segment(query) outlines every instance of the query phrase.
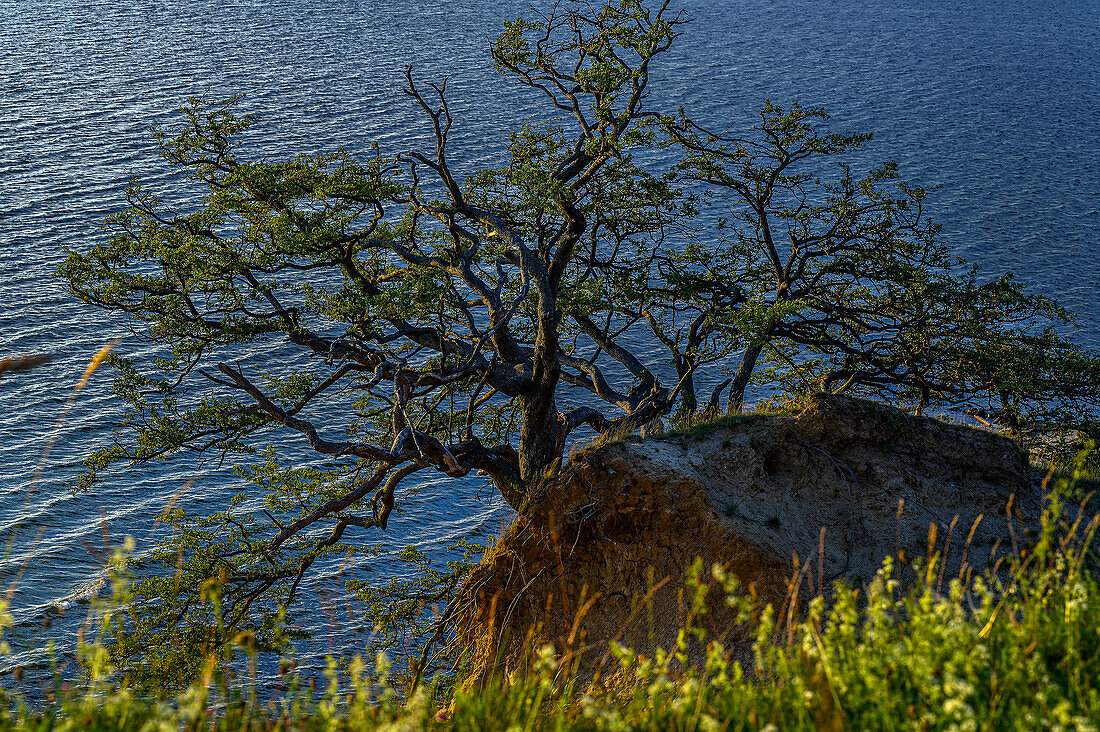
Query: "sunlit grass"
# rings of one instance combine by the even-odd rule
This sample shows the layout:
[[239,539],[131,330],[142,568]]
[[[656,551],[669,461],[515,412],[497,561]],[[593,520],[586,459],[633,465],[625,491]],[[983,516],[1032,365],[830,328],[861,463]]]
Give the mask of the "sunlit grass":
[[[260,702],[254,686],[233,684],[212,657],[200,679],[170,703],[139,699],[113,673],[104,649],[92,642],[79,650],[87,678],[42,707],[19,706],[11,694],[5,695],[0,729],[385,729],[526,730],[921,729],[1096,729],[1100,719],[1100,596],[1094,540],[1099,517],[1089,513],[1087,501],[1067,508],[1062,502],[1073,481],[1061,481],[1052,492],[1037,541],[993,574],[941,583],[936,555],[915,564],[916,580],[903,591],[894,559],[886,559],[876,579],[864,589],[836,586],[830,603],[816,596],[800,619],[786,626],[775,611],[752,600],[721,567],[694,567],[685,595],[692,609],[676,647],[646,655],[615,645],[606,680],[576,677],[574,662],[561,663],[547,647],[522,673],[495,676],[480,684],[426,684],[408,701],[388,678],[384,659],[371,675],[359,660],[344,674],[332,662],[325,682],[318,686],[288,672],[286,693]],[[723,586],[729,603],[755,634],[752,663],[742,666],[720,642],[706,639],[700,627],[707,585]],[[116,592],[124,592],[124,554],[112,561]],[[688,649],[692,642],[707,643],[703,662],[693,663]],[[103,622],[110,622],[111,607],[105,606]]]
[[[989,573],[944,581],[936,554],[921,559],[904,572],[915,579],[903,588],[900,563],[887,558],[874,582],[862,589],[837,584],[828,598],[817,595],[799,617],[790,603],[777,611],[756,601],[721,567],[694,566],[684,596],[691,607],[675,647],[646,654],[614,644],[599,675],[578,675],[579,658],[559,659],[548,646],[521,671],[467,684],[453,678],[428,680],[409,699],[384,658],[340,668],[333,660],[320,684],[284,666],[280,693],[235,678],[221,656],[211,655],[190,687],[166,701],[138,697],[119,674],[90,626],[78,642],[81,678],[62,681],[30,701],[19,696],[18,687],[0,688],[0,730],[199,730],[344,729],[565,730],[902,729],[1099,729],[1100,721],[1100,560],[1094,542],[1099,520],[1092,503],[1093,462],[1084,454],[1050,477],[1048,502],[1037,539]],[[754,637],[751,662],[740,664],[730,650],[701,631],[709,586],[718,586]],[[94,601],[99,629],[106,629],[125,610],[132,543],[119,547],[108,564],[113,598]],[[11,587],[0,595],[0,656],[9,653],[2,631],[11,625]],[[715,426],[703,420],[670,428],[670,434],[692,434]],[[87,369],[81,387],[106,355],[105,348]],[[235,640],[247,657],[250,638],[241,635]],[[706,649],[701,658],[688,650],[693,644]]]

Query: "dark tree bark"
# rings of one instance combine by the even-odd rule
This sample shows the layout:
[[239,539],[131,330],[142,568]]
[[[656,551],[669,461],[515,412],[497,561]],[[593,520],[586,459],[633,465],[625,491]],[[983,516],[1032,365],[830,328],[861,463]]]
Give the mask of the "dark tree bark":
[[744,401],[747,388],[751,380],[758,359],[763,349],[763,341],[754,341],[747,347],[739,365],[737,372],[730,384],[728,407],[728,412],[733,413],[741,412],[744,407]]

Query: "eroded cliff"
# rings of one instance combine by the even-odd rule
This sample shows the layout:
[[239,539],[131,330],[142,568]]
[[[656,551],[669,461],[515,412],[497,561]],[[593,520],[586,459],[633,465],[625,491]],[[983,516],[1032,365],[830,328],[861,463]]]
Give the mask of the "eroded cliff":
[[[887,555],[927,556],[933,523],[935,550],[945,555],[944,583],[961,572],[980,570],[1009,551],[1041,509],[1041,491],[1032,479],[1026,454],[1012,440],[999,434],[912,415],[882,404],[823,394],[799,417],[752,415],[722,421],[678,435],[610,444],[577,452],[560,474],[531,493],[520,515],[463,587],[466,629],[477,667],[510,666],[547,641],[562,649],[584,649],[587,659],[600,658],[613,638],[638,648],[672,645],[683,619],[685,570],[699,556],[706,566],[722,563],[758,596],[780,608],[792,590],[803,600],[840,577],[855,585],[870,581]],[[703,626],[735,649],[748,649],[747,630],[733,627],[732,613],[714,590]]]

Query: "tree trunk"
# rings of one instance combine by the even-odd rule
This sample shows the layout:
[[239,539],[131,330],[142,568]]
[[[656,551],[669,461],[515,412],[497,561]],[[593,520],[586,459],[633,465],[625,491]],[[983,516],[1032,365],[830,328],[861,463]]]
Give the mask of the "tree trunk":
[[543,476],[548,467],[559,457],[559,432],[561,428],[558,419],[555,394],[558,377],[556,363],[552,374],[543,374],[544,378],[534,381],[530,393],[521,397],[522,420],[520,433],[519,462],[520,477],[528,488]]
[[535,341],[532,378],[525,392],[520,398],[522,420],[520,433],[519,472],[527,490],[544,475],[546,470],[560,455],[563,447],[556,403],[556,390],[560,375],[560,364],[558,360],[558,314],[552,290],[546,286],[539,296],[539,326]]
[[743,408],[745,392],[764,344],[764,341],[754,341],[747,348],[736,375],[731,383],[728,407],[728,413],[740,412]]
[[691,370],[691,363],[681,355],[675,354],[675,365],[679,381],[682,382],[681,393],[681,405],[678,413],[681,418],[689,418],[694,415],[698,407],[694,375]]

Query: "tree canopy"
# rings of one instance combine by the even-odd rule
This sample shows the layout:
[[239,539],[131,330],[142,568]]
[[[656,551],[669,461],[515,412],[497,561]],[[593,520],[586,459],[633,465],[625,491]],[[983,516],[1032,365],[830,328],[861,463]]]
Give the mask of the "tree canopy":
[[[520,510],[528,487],[554,470],[571,442],[586,433],[626,433],[709,412],[743,409],[749,390],[795,400],[820,390],[860,393],[932,413],[978,409],[1014,428],[1090,429],[1100,401],[1100,359],[1058,335],[1072,320],[1056,302],[1028,292],[1009,275],[989,279],[953,256],[924,211],[925,191],[902,181],[890,163],[859,177],[844,158],[870,136],[830,134],[824,111],[766,104],[752,130],[711,132],[692,120],[692,111],[656,109],[649,95],[649,78],[682,31],[687,18],[663,5],[626,0],[598,5],[563,3],[532,19],[511,20],[489,49],[499,71],[544,100],[542,113],[515,126],[502,164],[459,179],[450,164],[452,118],[445,83],[423,85],[407,70],[405,92],[434,136],[434,149],[353,155],[344,151],[272,162],[247,158],[240,135],[256,122],[235,112],[236,100],[188,102],[178,127],[156,132],[162,157],[188,180],[186,203],[172,205],[134,180],[122,210],[108,219],[109,238],[66,258],[60,273],[81,300],[129,316],[137,334],[163,349],[153,366],[115,356],[116,390],[125,400],[129,437],[90,456],[82,488],[118,462],[145,462],[183,451],[224,456],[255,451],[271,429],[293,433],[326,460],[324,467],[284,464],[272,450],[245,470],[242,496],[263,499],[259,511],[235,504],[207,517],[172,511],[178,532],[150,557],[150,577],[135,590],[144,608],[118,633],[121,656],[158,649],[153,673],[186,675],[198,660],[187,650],[249,632],[270,648],[284,640],[284,613],[293,611],[300,582],[318,559],[362,547],[398,510],[399,487],[433,473],[455,478],[484,474],[512,507]],[[447,596],[462,568],[416,584],[400,612],[414,616],[424,598]]]

